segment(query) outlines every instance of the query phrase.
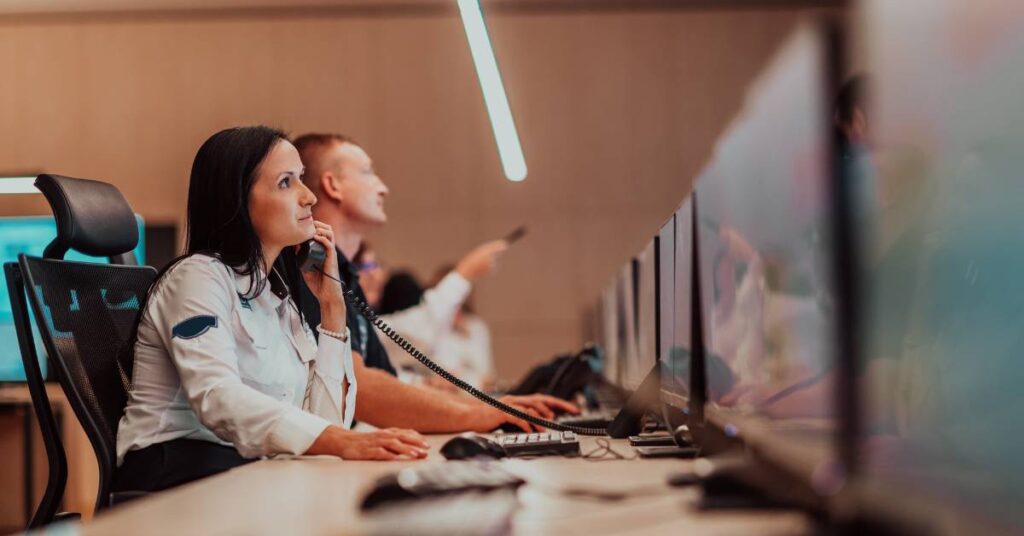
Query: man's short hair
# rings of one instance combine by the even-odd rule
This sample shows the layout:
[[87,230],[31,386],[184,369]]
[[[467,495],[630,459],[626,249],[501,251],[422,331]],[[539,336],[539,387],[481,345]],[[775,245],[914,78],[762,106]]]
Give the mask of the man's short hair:
[[[358,146],[360,145],[351,137],[336,133],[308,133],[295,138],[293,142],[306,169],[305,179],[309,181],[319,177],[325,170],[325,163],[320,160],[324,151],[332,147],[336,144],[342,144],[347,143]],[[312,183],[313,188],[320,185],[317,183]]]

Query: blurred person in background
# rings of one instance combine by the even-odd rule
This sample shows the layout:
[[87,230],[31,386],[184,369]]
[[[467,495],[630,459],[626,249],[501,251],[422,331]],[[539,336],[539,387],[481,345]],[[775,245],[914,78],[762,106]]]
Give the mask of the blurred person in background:
[[[456,264],[447,266],[437,273],[430,288],[425,291],[413,275],[404,271],[396,272],[381,285],[385,270],[381,268],[371,247],[365,241],[356,257],[356,265],[360,270],[360,282],[366,281],[371,285],[380,285],[372,291],[367,289],[368,296],[372,292],[379,297],[375,306],[384,321],[393,327],[406,339],[451,372],[476,387],[486,390],[493,388],[494,378],[489,331],[480,319],[472,314],[469,301],[472,285],[494,271],[499,256],[509,247],[505,239],[487,241],[473,249]],[[431,373],[421,364],[389,340],[384,339],[384,345],[399,371],[399,378],[413,383],[421,381],[444,390],[458,390],[455,386]]]

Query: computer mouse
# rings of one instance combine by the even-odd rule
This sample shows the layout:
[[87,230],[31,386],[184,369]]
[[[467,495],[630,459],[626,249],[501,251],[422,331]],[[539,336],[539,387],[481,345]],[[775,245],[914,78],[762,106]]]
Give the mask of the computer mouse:
[[479,457],[492,458],[502,458],[507,456],[506,450],[497,443],[483,436],[472,433],[465,433],[451,439],[444,444],[439,452],[448,460],[455,460],[470,459]]

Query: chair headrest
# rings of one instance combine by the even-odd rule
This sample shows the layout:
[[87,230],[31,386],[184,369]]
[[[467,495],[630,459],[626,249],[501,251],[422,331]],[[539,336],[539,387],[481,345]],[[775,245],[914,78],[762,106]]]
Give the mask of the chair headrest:
[[46,249],[44,256],[48,258],[62,258],[68,249],[74,249],[88,255],[104,257],[115,256],[133,250],[139,241],[136,219],[128,203],[117,188],[104,182],[48,174],[38,175],[34,184],[42,192],[52,208],[57,227],[57,237]]

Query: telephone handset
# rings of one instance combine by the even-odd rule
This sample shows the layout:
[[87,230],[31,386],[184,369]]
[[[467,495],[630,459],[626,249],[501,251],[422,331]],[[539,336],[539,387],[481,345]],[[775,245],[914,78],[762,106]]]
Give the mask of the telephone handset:
[[296,255],[296,261],[302,271],[315,271],[339,283],[349,304],[362,314],[368,321],[406,352],[415,358],[433,372],[483,402],[503,412],[538,426],[563,431],[571,431],[579,435],[600,436],[608,435],[605,429],[573,426],[561,424],[535,417],[495,399],[447,371],[413,346],[392,328],[382,321],[368,304],[361,299],[341,281],[323,271],[322,266],[326,256],[324,246],[314,240],[309,240],[301,245]]
[[314,240],[309,240],[301,245],[296,255],[296,261],[299,267],[300,271],[305,272],[316,271],[321,267],[326,257],[326,251],[323,245]]

